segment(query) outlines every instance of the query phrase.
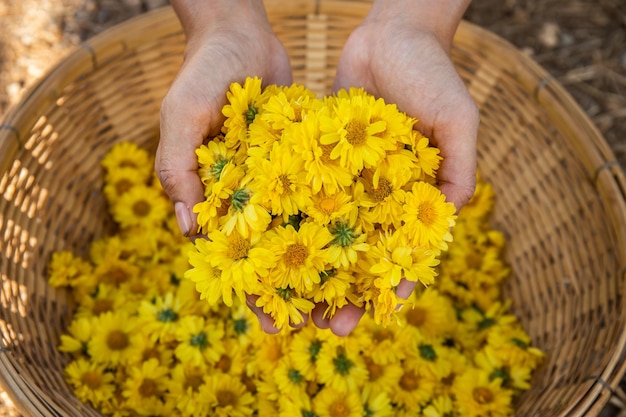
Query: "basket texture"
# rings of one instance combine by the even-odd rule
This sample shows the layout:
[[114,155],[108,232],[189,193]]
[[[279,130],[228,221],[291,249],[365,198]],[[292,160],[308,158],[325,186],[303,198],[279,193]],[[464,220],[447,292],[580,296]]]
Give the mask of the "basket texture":
[[[548,353],[545,363],[535,374],[532,389],[519,398],[517,416],[597,416],[624,375],[626,301],[624,297],[626,273],[626,179],[604,139],[564,89],[533,61],[496,36],[463,21],[451,55],[481,111],[479,138],[479,169],[484,179],[493,185],[497,197],[492,226],[504,232],[508,240],[507,259],[514,271],[505,291],[534,344]],[[112,225],[107,219],[99,160],[114,143],[130,140],[154,151],[158,139],[160,102],[181,65],[185,39],[172,9],[164,8],[124,23],[93,38],[59,64],[6,117],[0,127],[0,381],[24,415],[91,416],[100,414],[79,402],[63,379],[63,368],[69,359],[55,349],[72,316],[67,293],[47,286],[45,268],[53,251],[68,250],[85,255],[91,241],[105,234]],[[290,54],[295,80],[321,94],[330,94],[335,68],[345,39],[371,7],[368,1],[265,1],[272,24]]]

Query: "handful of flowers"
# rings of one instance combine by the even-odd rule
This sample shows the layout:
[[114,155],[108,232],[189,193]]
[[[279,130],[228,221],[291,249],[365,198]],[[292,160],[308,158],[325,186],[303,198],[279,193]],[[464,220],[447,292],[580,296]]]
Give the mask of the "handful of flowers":
[[326,304],[325,317],[332,317],[336,310],[349,302],[373,311],[376,323],[388,324],[403,301],[394,292],[402,279],[429,285],[434,282],[440,255],[452,238],[450,229],[455,223],[455,208],[433,184],[441,159],[438,149],[429,146],[429,140],[415,129],[416,120],[399,111],[396,106],[375,98],[361,89],[351,89],[320,99],[303,86],[278,87],[273,84],[263,89],[259,78],[248,78],[243,85],[233,82],[227,95],[228,101],[223,110],[226,119],[220,136],[211,139],[197,150],[200,176],[205,188],[205,200],[194,207],[200,230],[207,239],[197,239],[189,260],[193,267],[185,273],[211,306],[221,302],[231,306],[235,295],[242,300],[246,293],[258,296],[256,305],[272,316],[279,328],[290,322],[298,325],[317,303]]

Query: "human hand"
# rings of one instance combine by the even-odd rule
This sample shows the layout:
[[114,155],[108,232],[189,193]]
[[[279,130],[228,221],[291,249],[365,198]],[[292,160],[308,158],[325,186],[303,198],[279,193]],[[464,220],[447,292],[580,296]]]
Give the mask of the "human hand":
[[187,38],[184,62],[161,105],[160,140],[156,154],[155,169],[163,187],[173,203],[180,230],[186,236],[197,235],[197,217],[192,208],[204,199],[203,188],[198,175],[198,163],[195,151],[207,137],[214,136],[219,133],[224,120],[221,110],[226,102],[226,92],[233,81],[242,82],[248,76],[258,76],[267,84],[289,85],[292,81],[289,59],[283,46],[275,35],[269,23],[262,1],[220,0],[212,1],[210,7],[195,0],[173,0],[172,4],[184,28]]
[[[436,2],[420,0],[376,0],[366,20],[351,35],[346,43],[339,62],[334,89],[362,87],[368,92],[398,106],[400,110],[420,120],[417,128],[439,148],[443,160],[438,172],[439,190],[459,209],[468,201],[474,192],[476,180],[476,139],[479,121],[478,110],[456,70],[449,56],[453,36],[469,1],[441,0]],[[356,326],[364,311],[352,304],[341,309],[329,320],[314,312],[313,319],[319,327],[330,327],[333,332],[340,335],[347,335]],[[397,290],[397,296],[404,298],[409,297],[416,284],[403,279]]]

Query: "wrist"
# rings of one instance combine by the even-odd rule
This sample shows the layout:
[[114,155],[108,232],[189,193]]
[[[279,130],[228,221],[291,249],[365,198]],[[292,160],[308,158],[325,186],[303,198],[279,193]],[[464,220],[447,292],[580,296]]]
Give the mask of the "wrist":
[[454,35],[471,0],[375,0],[365,21],[375,22],[379,24],[409,26],[418,30],[431,33],[445,49],[449,51]]

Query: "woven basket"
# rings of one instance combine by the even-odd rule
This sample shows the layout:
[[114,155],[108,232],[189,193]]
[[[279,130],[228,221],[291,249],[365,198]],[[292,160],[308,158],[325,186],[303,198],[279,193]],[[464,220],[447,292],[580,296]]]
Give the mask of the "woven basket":
[[[604,407],[626,370],[622,358],[626,347],[624,286],[626,266],[626,179],[605,141],[564,89],[532,61],[495,35],[464,22],[458,31],[452,57],[483,115],[479,135],[479,171],[494,187],[497,197],[493,225],[508,237],[508,260],[514,272],[505,290],[534,344],[548,353],[545,365],[534,374],[533,387],[518,402],[518,416],[595,416]],[[0,322],[0,380],[23,414],[54,416],[91,416],[100,414],[79,402],[63,379],[63,368],[69,359],[57,351],[58,340],[71,319],[68,293],[47,286],[45,268],[53,251],[68,250],[85,255],[91,241],[110,230],[101,189],[100,157],[116,142],[130,140],[154,150],[158,135],[160,102],[182,62],[184,39],[179,23],[169,7],[128,21],[88,41],[46,76],[6,117],[0,128]],[[330,93],[336,64],[346,37],[369,10],[369,1],[277,1],[265,1],[273,26],[290,53],[295,80],[319,93]]]

